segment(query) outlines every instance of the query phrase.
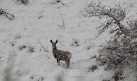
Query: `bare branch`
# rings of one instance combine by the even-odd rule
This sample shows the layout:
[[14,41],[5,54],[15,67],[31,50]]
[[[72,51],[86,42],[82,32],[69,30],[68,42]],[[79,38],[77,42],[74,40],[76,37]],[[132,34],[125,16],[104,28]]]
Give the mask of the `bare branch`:
[[40,40],[39,42],[41,46],[45,52],[49,52],[49,51],[45,49],[45,47],[41,44]]
[[14,15],[5,11],[4,9],[0,9],[0,15],[5,15],[9,20],[13,20],[14,19]]
[[105,22],[100,26],[97,28],[101,28],[98,33],[98,35],[100,35],[112,24],[113,20],[108,20]]

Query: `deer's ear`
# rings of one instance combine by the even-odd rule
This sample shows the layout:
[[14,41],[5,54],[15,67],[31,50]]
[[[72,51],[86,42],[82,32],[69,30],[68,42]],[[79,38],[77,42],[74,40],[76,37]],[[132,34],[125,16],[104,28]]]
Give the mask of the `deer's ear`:
[[54,43],[52,42],[54,41],[50,40],[51,43]]
[[57,39],[55,43],[58,43],[58,41]]

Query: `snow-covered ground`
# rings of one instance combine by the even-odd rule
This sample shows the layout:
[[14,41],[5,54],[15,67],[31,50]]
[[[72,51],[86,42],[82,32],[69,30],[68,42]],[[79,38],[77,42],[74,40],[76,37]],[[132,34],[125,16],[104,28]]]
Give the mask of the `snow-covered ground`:
[[[57,78],[61,76],[63,79],[63,81],[101,81],[104,79],[110,79],[112,76],[112,72],[104,71],[103,67],[98,67],[98,69],[93,72],[88,71],[91,66],[96,64],[95,59],[91,59],[91,57],[98,54],[97,51],[100,45],[102,45],[105,41],[109,39],[108,33],[103,34],[98,38],[96,38],[97,30],[96,28],[104,21],[95,17],[91,18],[87,18],[82,16],[80,12],[88,2],[93,1],[98,2],[95,0],[62,0],[65,5],[59,3],[55,3],[55,0],[28,0],[31,2],[27,5],[19,5],[15,3],[15,0],[0,0],[0,8],[6,9],[6,11],[15,15],[15,20],[9,20],[4,16],[0,16],[0,81],[57,81]],[[69,69],[65,69],[65,62],[61,61],[61,66],[57,66],[56,61],[52,54],[52,47],[50,42],[51,38],[54,42],[58,38],[57,48],[61,50],[66,50],[71,52],[72,56],[71,63]],[[137,12],[137,0],[100,0],[103,4],[107,5],[112,6],[118,3],[122,4],[126,8],[130,11],[127,16],[133,19]],[[32,53],[29,52],[30,47],[34,48],[34,52]],[[20,46],[26,46],[26,48],[20,50]],[[41,45],[47,50],[45,52],[41,46]],[[74,44],[76,40],[79,44]]]

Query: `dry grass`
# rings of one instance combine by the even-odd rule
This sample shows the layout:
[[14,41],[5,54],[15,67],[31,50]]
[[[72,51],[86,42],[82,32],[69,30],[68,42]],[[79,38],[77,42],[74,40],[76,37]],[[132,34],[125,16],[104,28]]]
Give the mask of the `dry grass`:
[[98,66],[94,65],[92,65],[88,70],[89,73],[90,71],[93,72],[98,69]]

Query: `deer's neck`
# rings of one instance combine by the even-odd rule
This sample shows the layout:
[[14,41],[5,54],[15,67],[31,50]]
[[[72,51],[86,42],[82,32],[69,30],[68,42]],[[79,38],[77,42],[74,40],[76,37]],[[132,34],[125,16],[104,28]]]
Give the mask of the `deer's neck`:
[[56,59],[56,54],[57,48],[56,47],[52,47],[53,55]]
[[56,47],[52,47],[53,55],[55,52],[56,50],[57,52],[57,48]]

